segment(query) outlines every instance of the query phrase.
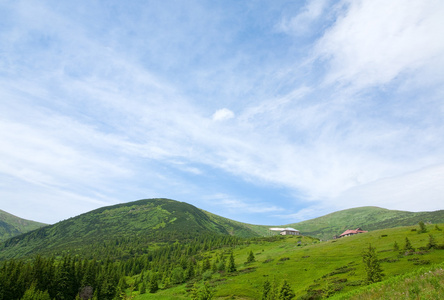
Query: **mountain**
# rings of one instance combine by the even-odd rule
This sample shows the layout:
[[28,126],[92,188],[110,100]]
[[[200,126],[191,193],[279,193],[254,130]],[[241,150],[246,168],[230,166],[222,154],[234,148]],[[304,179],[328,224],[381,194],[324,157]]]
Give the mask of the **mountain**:
[[[168,199],[145,199],[138,201],[103,207],[58,223],[41,228],[9,239],[0,244],[0,259],[28,256],[36,253],[47,254],[58,254],[66,252],[84,254],[92,251],[99,252],[108,252],[115,245],[128,244],[127,248],[143,252],[149,247],[179,241],[183,242],[192,240],[196,237],[222,235],[248,238],[253,237],[272,235],[267,226],[246,224],[225,218],[200,209],[187,203]],[[334,235],[338,235],[347,229],[354,229],[358,227],[369,231],[400,226],[416,225],[419,221],[437,223],[444,223],[444,210],[432,212],[421,212],[417,213],[384,209],[376,207],[362,207],[340,211],[307,221],[285,225],[282,227],[293,227],[299,230],[304,235],[324,239],[331,239]],[[114,257],[127,256],[126,249],[118,253],[114,253]]]
[[96,249],[114,244],[126,243],[131,244],[137,243],[138,247],[159,243],[167,243],[192,239],[198,236],[206,235],[228,235],[244,237],[260,236],[245,224],[220,217],[203,211],[188,203],[167,199],[145,199],[137,201],[100,208],[84,214],[12,238],[0,245],[0,259],[30,255],[34,253],[54,253],[66,251],[85,251],[85,249]]
[[[305,222],[307,227],[301,231],[305,236],[268,236],[267,226],[252,225],[230,220],[197,208],[187,203],[166,199],[147,199],[128,203],[105,207],[11,238],[0,244],[0,285],[2,289],[0,299],[22,299],[24,293],[47,292],[55,299],[74,299],[78,293],[96,295],[96,299],[114,299],[124,292],[141,300],[150,298],[163,299],[189,299],[195,291],[209,288],[217,299],[239,298],[246,299],[260,299],[266,286],[276,292],[287,283],[299,299],[318,299],[324,296],[345,295],[366,284],[366,268],[362,261],[363,252],[374,246],[386,280],[416,270],[422,274],[442,262],[444,247],[443,223],[437,224],[442,217],[442,211],[417,213],[394,211],[373,207],[364,207],[341,211]],[[371,231],[359,235],[323,242],[306,234],[311,227],[314,234],[326,234],[327,230],[334,230],[360,226]],[[414,225],[377,230],[369,228],[380,226],[392,227],[407,221]],[[436,279],[428,284],[430,293],[440,284]],[[422,232],[417,230],[419,221],[430,222]],[[286,225],[302,229],[303,222]],[[410,283],[400,291],[411,293]],[[438,267],[442,278],[442,264]],[[25,258],[23,261],[8,258]],[[250,239],[240,237],[256,237]]]
[[12,237],[40,228],[47,225],[47,224],[37,222],[23,219],[8,213],[4,211],[0,210],[0,242]]
[[326,240],[327,239],[332,239],[334,235],[339,235],[347,229],[355,229],[359,227],[368,231],[387,228],[392,228],[400,226],[405,226],[416,225],[421,221],[435,223],[444,223],[444,210],[440,210],[431,212],[413,212],[392,210],[376,207],[359,207],[336,212],[320,217],[302,222],[289,224],[284,226],[292,227],[300,230],[302,234],[311,236]]

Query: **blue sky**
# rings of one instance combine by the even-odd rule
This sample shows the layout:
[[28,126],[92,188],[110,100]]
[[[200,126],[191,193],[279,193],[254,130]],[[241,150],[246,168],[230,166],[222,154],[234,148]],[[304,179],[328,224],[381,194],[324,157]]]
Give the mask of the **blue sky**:
[[0,209],[24,218],[53,223],[99,207],[146,198],[164,197],[186,202],[222,216],[248,223],[278,225],[301,221],[342,209],[370,205],[393,209],[416,211],[444,209],[444,17],[444,2],[438,1],[156,1],[4,1],[0,6]]

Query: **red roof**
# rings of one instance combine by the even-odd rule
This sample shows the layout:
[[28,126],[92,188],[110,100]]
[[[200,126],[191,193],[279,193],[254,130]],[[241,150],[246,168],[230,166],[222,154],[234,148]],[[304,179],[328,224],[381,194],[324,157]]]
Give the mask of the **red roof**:
[[369,231],[364,231],[360,228],[355,229],[357,230],[347,230],[339,236],[341,237],[346,235],[355,234],[368,232]]

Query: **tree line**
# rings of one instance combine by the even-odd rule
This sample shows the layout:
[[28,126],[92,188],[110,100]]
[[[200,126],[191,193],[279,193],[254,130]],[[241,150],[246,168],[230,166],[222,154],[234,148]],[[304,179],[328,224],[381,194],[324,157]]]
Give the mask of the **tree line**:
[[[104,300],[121,299],[121,295],[128,289],[137,290],[141,293],[149,292],[154,293],[160,288],[166,288],[198,278],[209,278],[213,272],[236,272],[232,248],[242,244],[251,243],[251,240],[225,235],[203,235],[191,238],[186,242],[172,242],[154,247],[146,248],[144,244],[132,239],[118,239],[92,247],[87,253],[88,248],[83,249],[83,253],[69,254],[67,249],[63,255],[54,254],[50,256],[37,255],[30,259],[13,259],[0,262],[0,300],[57,299],[99,299]],[[214,257],[209,257],[202,255],[206,250],[226,248]],[[135,279],[131,286],[127,284],[126,278],[132,275]]]

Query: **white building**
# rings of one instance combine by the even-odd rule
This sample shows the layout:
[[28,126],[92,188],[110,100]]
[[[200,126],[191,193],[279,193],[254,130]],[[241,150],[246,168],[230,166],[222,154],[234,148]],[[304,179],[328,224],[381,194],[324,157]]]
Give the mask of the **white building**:
[[269,228],[269,230],[274,231],[279,231],[281,235],[300,235],[300,231],[293,228]]

